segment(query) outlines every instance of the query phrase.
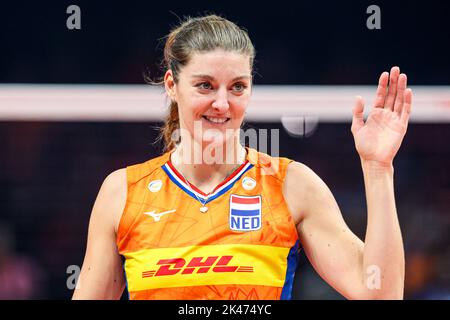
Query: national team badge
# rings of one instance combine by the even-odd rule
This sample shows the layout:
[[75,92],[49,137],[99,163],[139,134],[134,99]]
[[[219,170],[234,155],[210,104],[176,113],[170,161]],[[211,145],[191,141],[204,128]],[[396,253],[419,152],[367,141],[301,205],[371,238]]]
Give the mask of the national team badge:
[[230,204],[229,225],[231,230],[236,231],[252,231],[261,229],[262,219],[262,212],[261,208],[262,202],[260,195],[254,196],[242,196],[231,194],[230,199]]
[[148,188],[150,191],[154,193],[159,191],[161,189],[162,185],[162,181],[160,180],[154,180],[149,183]]
[[256,185],[256,181],[252,178],[248,177],[245,177],[242,181],[242,187],[246,190],[250,190],[254,189]]

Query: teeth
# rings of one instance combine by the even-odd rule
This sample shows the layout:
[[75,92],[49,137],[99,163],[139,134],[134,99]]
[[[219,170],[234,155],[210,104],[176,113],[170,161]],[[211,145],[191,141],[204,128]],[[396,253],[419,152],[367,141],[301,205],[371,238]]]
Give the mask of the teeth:
[[227,118],[214,118],[206,116],[205,117],[206,119],[212,122],[217,123],[223,123],[227,121]]

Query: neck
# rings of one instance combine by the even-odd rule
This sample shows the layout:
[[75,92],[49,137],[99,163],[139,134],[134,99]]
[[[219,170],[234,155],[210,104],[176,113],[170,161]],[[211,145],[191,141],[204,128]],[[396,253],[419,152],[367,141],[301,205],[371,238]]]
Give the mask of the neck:
[[244,162],[246,158],[246,149],[240,144],[238,139],[233,139],[233,142],[228,141],[222,146],[211,147],[210,145],[202,146],[196,142],[187,143],[182,140],[171,155],[171,161],[174,166],[189,182],[197,187],[201,190],[206,193],[210,192]]

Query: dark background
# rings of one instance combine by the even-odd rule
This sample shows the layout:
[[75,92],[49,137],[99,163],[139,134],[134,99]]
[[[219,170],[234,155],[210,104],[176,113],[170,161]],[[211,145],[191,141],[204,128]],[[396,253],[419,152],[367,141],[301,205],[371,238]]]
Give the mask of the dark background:
[[[408,75],[412,84],[448,84],[450,80],[450,65],[449,24],[450,4],[446,1],[278,1],[270,3],[246,1],[218,1],[206,4],[194,1],[22,1],[2,3],[0,10],[0,38],[1,42],[0,83],[143,83],[142,71],[148,68],[155,73],[160,59],[163,42],[158,40],[164,37],[177,22],[179,17],[213,12],[224,16],[247,29],[257,51],[257,73],[255,84],[374,84],[376,75],[394,65],[399,65]],[[81,9],[81,30],[74,31],[66,29],[66,7],[76,3]],[[370,30],[366,28],[367,6],[377,4],[381,10],[381,30]]]
[[[449,3],[434,1],[419,2],[399,1],[393,2],[307,1],[262,3],[225,1],[200,5],[196,2],[110,1],[19,1],[0,4],[0,83],[73,84],[144,84],[143,72],[148,70],[153,77],[159,76],[163,38],[181,17],[209,12],[220,14],[246,28],[257,50],[255,84],[342,85],[374,85],[380,72],[398,64],[408,75],[409,85],[450,85],[450,43]],[[155,144],[158,123],[132,122],[56,122],[2,121],[0,128],[0,299],[69,299],[73,292],[66,287],[68,265],[82,265],[90,211],[102,181],[113,170],[151,158],[161,153],[160,145]],[[450,295],[450,241],[448,233],[450,222],[450,147],[450,125],[446,123],[412,123],[395,162],[395,181],[397,205],[405,246],[407,267],[405,299],[448,299]],[[350,228],[363,240],[366,226],[366,210],[361,167],[353,143],[349,123],[321,123],[310,138],[293,138],[285,132],[277,118],[271,123],[249,123],[256,128],[280,128],[281,155],[300,161],[311,167],[330,187]],[[303,256],[295,281],[294,299],[338,299],[343,298],[320,279]],[[66,7],[72,4],[80,5],[82,30],[71,31],[66,28]],[[381,7],[381,30],[368,30],[366,8],[373,3]]]

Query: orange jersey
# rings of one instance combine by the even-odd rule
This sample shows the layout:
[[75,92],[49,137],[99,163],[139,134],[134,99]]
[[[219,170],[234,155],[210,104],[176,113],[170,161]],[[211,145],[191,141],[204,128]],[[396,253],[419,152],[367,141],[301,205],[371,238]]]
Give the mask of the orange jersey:
[[[129,299],[209,299],[213,300],[280,299],[290,299],[300,248],[295,224],[282,194],[282,187],[288,165],[292,160],[285,158],[276,158],[247,147],[246,161],[208,195],[188,183],[170,162],[170,153],[127,168],[128,195],[126,205],[119,224],[117,239],[117,247],[123,258]],[[204,212],[199,211],[205,201],[208,210]]]

